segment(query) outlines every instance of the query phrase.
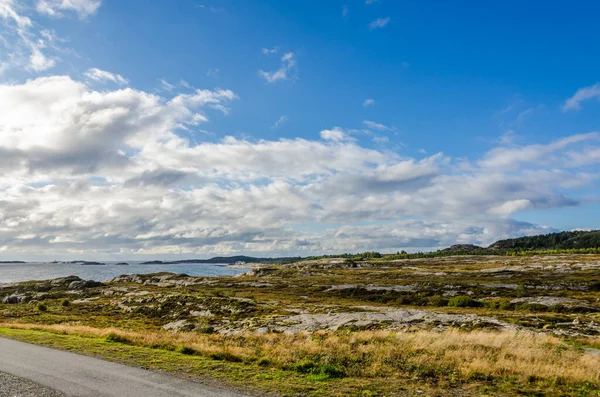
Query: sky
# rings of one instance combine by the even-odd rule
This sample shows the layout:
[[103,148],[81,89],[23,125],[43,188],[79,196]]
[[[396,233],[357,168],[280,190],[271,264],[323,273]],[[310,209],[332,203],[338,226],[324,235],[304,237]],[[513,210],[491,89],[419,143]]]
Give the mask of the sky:
[[348,0],[310,1],[196,0],[192,1],[92,0],[0,0],[0,260],[203,258],[220,255],[288,256],[370,251],[429,251],[459,243],[487,245],[499,239],[565,230],[600,228],[600,35],[599,2],[524,2]]

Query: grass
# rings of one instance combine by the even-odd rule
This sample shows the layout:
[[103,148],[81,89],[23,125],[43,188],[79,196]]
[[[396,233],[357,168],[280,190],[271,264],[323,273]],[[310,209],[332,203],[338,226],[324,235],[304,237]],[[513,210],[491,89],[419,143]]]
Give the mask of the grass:
[[[591,395],[600,395],[600,357],[584,353],[581,347],[567,344],[555,337],[527,332],[506,331],[502,332],[450,330],[443,332],[421,330],[415,332],[367,331],[339,333],[323,332],[295,335],[273,334],[260,335],[250,334],[232,336],[121,330],[72,325],[46,325],[6,323],[0,325],[0,334],[26,340],[80,351],[131,363],[130,349],[145,349],[157,352],[170,365],[161,365],[157,369],[179,371],[179,366],[171,367],[182,360],[197,360],[195,368],[203,374],[216,375],[206,368],[217,362],[219,368],[232,366],[238,371],[246,368],[249,372],[242,379],[247,383],[249,374],[255,374],[249,385],[260,391],[265,385],[262,381],[267,374],[278,374],[276,383],[270,383],[270,390],[276,389],[284,394],[291,390],[291,383],[309,385],[319,382],[318,392],[332,393],[344,385],[370,385],[372,390],[387,396],[385,388],[373,386],[391,380],[405,379],[404,388],[416,385],[434,391],[449,389],[464,389],[467,385],[482,382],[489,392],[525,390],[553,390],[564,395],[579,395],[577,390],[587,389]],[[120,346],[117,350],[111,349],[105,354],[102,349],[89,349],[98,345]],[[237,384],[240,379],[227,376],[228,381]],[[358,395],[348,388],[345,395]],[[186,373],[193,376],[195,371],[191,370]]]
[[[143,275],[138,278],[76,291],[48,282],[29,282],[18,285],[0,286],[0,297],[26,293],[30,299],[20,304],[0,304],[0,335],[199,379],[213,379],[260,394],[276,393],[283,396],[385,396],[408,395],[443,396],[600,396],[600,358],[583,349],[600,349],[600,332],[593,327],[600,322],[600,255],[564,255],[556,256],[451,257],[388,261],[381,258],[368,262],[328,260],[272,265],[257,276],[202,278],[189,279],[185,276]],[[486,328],[486,321],[465,324],[409,323],[404,330],[390,330],[384,322],[364,327],[348,325],[336,330],[291,335],[271,332],[261,335],[251,331],[283,322],[290,315],[393,310],[409,308],[445,314],[487,317],[521,327],[521,331],[496,331]],[[543,296],[580,300],[582,307],[512,303],[515,298]],[[167,322],[186,320],[196,331],[172,333],[161,329]]]

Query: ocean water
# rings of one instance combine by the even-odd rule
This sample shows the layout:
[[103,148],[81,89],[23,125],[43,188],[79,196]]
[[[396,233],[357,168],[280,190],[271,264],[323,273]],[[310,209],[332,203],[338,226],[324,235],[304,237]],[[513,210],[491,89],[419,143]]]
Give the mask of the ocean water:
[[183,273],[193,276],[207,276],[234,275],[248,271],[248,269],[232,269],[223,264],[190,263],[169,265],[143,265],[138,262],[127,261],[130,266],[115,265],[119,262],[101,262],[107,265],[89,265],[58,263],[26,263],[0,264],[0,283],[15,282],[34,280],[45,280],[74,275],[86,280],[105,281],[123,274],[144,274],[162,272]]

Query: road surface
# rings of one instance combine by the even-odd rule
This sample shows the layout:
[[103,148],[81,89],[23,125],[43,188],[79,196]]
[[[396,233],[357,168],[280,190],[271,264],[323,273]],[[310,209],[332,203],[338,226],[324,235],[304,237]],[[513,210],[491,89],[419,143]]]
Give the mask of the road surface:
[[29,380],[47,388],[60,392],[69,397],[248,397],[238,393],[197,383],[171,376],[140,369],[98,359],[3,338],[0,338],[0,371],[11,375]]

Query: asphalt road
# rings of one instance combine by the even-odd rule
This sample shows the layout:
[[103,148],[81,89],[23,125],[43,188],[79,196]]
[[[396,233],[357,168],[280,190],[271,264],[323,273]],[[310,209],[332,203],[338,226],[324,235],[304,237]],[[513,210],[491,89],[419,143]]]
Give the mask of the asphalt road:
[[0,371],[11,375],[29,380],[42,386],[62,393],[66,396],[79,397],[216,397],[245,397],[244,395],[224,389],[217,388],[166,375],[76,354],[52,349],[7,339],[0,338]]

